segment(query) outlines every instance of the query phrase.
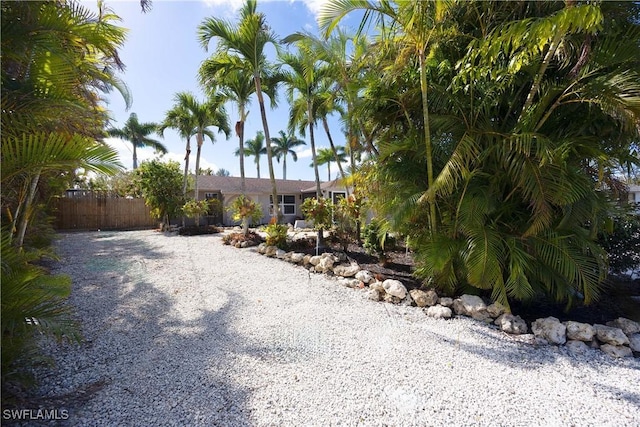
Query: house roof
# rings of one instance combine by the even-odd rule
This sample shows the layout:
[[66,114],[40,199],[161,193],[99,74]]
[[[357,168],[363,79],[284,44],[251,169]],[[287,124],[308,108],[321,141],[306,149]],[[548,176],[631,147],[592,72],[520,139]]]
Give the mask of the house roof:
[[[198,177],[198,185],[199,191],[212,192],[220,191],[223,194],[241,194],[241,177],[227,177],[207,175],[202,175]],[[305,189],[313,186],[315,190],[315,181],[297,180],[288,180],[276,179],[276,187],[279,194],[294,193],[302,193]],[[253,194],[270,194],[272,189],[270,180],[265,178],[245,178],[246,193]]]
[[[321,190],[327,190],[331,191],[338,190],[344,190],[345,186],[341,184],[341,179],[334,179],[334,180],[322,183],[321,184]],[[316,192],[316,186],[315,181],[312,181],[312,185],[308,188],[302,190],[303,193],[307,193]]]

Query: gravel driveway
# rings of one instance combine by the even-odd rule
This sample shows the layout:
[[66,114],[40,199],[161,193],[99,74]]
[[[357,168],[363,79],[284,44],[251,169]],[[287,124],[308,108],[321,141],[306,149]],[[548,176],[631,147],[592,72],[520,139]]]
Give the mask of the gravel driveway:
[[57,244],[62,259],[56,271],[72,275],[74,286],[71,300],[82,323],[86,342],[79,346],[46,347],[56,360],[57,368],[39,373],[43,400],[68,409],[70,418],[63,425],[148,426],[440,426],[640,426],[640,359],[614,360],[598,350],[576,357],[559,347],[533,347],[470,319],[441,320],[426,317],[420,309],[367,301],[363,291],[341,287],[333,280],[276,259],[266,258],[249,249],[237,249],[222,245],[221,235],[184,237],[152,231],[65,233]]

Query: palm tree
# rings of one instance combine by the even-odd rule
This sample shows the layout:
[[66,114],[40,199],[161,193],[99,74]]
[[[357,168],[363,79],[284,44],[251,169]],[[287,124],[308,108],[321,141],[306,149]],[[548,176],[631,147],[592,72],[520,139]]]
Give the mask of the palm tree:
[[135,113],[131,113],[130,116],[122,128],[112,127],[106,130],[110,136],[122,139],[131,143],[133,147],[133,169],[137,169],[138,165],[137,156],[137,148],[152,147],[156,153],[167,154],[167,149],[163,144],[156,140],[148,137],[149,135],[156,132],[158,125],[152,122],[140,123]]
[[[422,103],[423,135],[425,148],[428,188],[432,187],[434,180],[433,151],[430,128],[428,103],[427,56],[436,53],[438,44],[449,29],[443,24],[452,6],[452,2],[436,1],[420,1],[416,2],[400,1],[396,2],[386,1],[376,5],[367,1],[351,0],[346,0],[338,2],[327,3],[321,12],[318,21],[320,27],[328,36],[343,17],[355,10],[364,10],[365,14],[361,25],[361,29],[369,19],[376,18],[381,21],[388,20],[386,28],[397,28],[401,34],[399,38],[394,40],[400,47],[398,54],[399,58],[414,56],[418,58],[418,65]],[[429,209],[429,223],[433,234],[437,228],[436,206],[434,201],[430,199],[428,203]]]
[[264,135],[262,131],[258,131],[255,138],[245,141],[244,148],[242,151],[240,149],[236,149],[235,154],[237,156],[243,155],[250,156],[254,156],[254,161],[256,165],[257,171],[257,178],[260,178],[260,156],[267,153],[267,150],[264,144],[265,139]]
[[343,163],[346,161],[346,153],[343,146],[336,146],[337,157],[332,148],[321,148],[318,150],[317,161],[318,165],[322,165],[326,164],[328,171],[328,181],[331,181],[331,174],[330,165],[332,162]]
[[190,116],[194,126],[193,132],[196,136],[197,148],[195,170],[195,179],[194,198],[197,199],[199,190],[198,183],[200,164],[201,151],[205,136],[207,136],[213,144],[215,141],[214,135],[208,128],[212,126],[218,127],[218,133],[224,133],[227,139],[230,133],[228,117],[223,104],[225,99],[222,95],[218,94],[210,95],[206,101],[200,102],[190,93],[181,93],[179,102]]
[[179,92],[174,97],[174,107],[165,113],[165,118],[162,123],[158,126],[157,132],[161,137],[167,128],[172,128],[177,130],[180,136],[186,140],[185,155],[185,161],[183,179],[183,196],[186,198],[187,190],[189,163],[191,151],[191,138],[194,134],[195,124],[193,117],[189,112],[186,106],[186,102],[189,98],[188,92]]
[[[259,105],[264,133],[267,141],[271,141],[265,109],[262,85],[265,77],[269,77],[271,67],[267,61],[265,54],[265,47],[269,44],[277,45],[276,35],[268,29],[264,13],[257,13],[257,4],[255,0],[247,0],[240,10],[240,20],[236,27],[224,20],[216,18],[207,18],[198,26],[198,34],[202,46],[206,49],[212,39],[217,39],[217,53],[228,52],[231,61],[225,65],[228,69],[247,70],[252,71]],[[279,217],[279,210],[275,177],[273,166],[273,155],[270,143],[266,147],[269,172],[272,188],[273,209],[274,216]]]
[[272,138],[273,152],[278,162],[279,162],[281,157],[283,158],[283,179],[286,179],[286,163],[287,155],[290,154],[293,160],[297,162],[297,153],[292,149],[302,145],[307,145],[304,141],[299,139],[290,131],[288,135],[283,130],[279,131],[280,137]]

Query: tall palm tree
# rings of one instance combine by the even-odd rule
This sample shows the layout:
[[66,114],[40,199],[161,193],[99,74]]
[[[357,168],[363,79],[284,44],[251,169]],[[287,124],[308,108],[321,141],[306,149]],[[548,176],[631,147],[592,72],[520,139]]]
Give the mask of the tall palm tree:
[[222,95],[218,94],[211,95],[203,102],[199,101],[189,92],[180,94],[179,98],[179,102],[190,116],[194,126],[193,132],[196,136],[197,150],[196,154],[194,199],[197,199],[199,190],[198,179],[200,168],[200,160],[202,147],[205,136],[209,138],[212,143],[216,141],[213,133],[208,128],[213,126],[218,128],[218,133],[224,133],[227,139],[230,133],[229,120],[223,104],[225,99]]
[[326,164],[328,172],[328,181],[331,181],[331,171],[330,166],[333,161],[339,164],[346,162],[346,153],[343,146],[336,146],[336,152],[330,148],[319,148],[317,158],[318,165],[322,165]]
[[254,156],[254,161],[256,165],[257,171],[257,178],[260,178],[260,156],[267,153],[267,150],[264,144],[265,140],[264,135],[262,131],[258,131],[254,139],[250,139],[245,141],[244,150],[236,149],[235,154],[237,156],[243,155],[250,156]]
[[165,117],[162,123],[158,127],[157,131],[160,136],[163,136],[164,131],[168,128],[176,129],[181,137],[186,140],[185,155],[185,161],[183,179],[183,196],[186,198],[188,178],[189,163],[191,152],[191,138],[194,134],[195,124],[193,116],[189,112],[186,106],[186,102],[190,95],[185,92],[179,92],[174,97],[174,106],[165,113]]
[[[453,2],[437,1],[420,1],[416,2],[400,1],[395,2],[387,1],[375,4],[368,1],[352,0],[345,0],[328,3],[321,11],[318,20],[319,25],[326,35],[330,34],[344,16],[355,10],[365,10],[361,29],[368,20],[375,18],[381,22],[387,19],[387,28],[396,28],[400,36],[393,41],[400,46],[397,58],[417,57],[422,101],[423,141],[425,147],[428,188],[431,188],[434,182],[433,150],[430,127],[428,101],[427,60],[428,55],[435,53],[443,35],[450,31],[443,23],[452,7]],[[436,233],[437,225],[437,214],[435,201],[428,199],[429,221],[432,233]]]
[[[198,35],[202,46],[206,49],[212,39],[217,40],[217,52],[228,52],[231,61],[225,66],[230,69],[250,70],[253,74],[263,127],[265,137],[267,141],[271,140],[265,109],[262,85],[264,78],[269,76],[271,67],[266,58],[265,48],[269,43],[277,47],[277,40],[275,34],[269,30],[264,13],[257,13],[257,2],[253,0],[247,0],[240,10],[240,20],[236,26],[227,21],[217,18],[207,18],[198,26]],[[277,202],[277,190],[273,165],[273,154],[269,143],[266,147],[270,179],[272,187],[273,211],[275,217],[279,217],[279,206]]]
[[286,133],[281,130],[279,131],[280,137],[272,138],[273,152],[278,162],[283,158],[283,179],[286,179],[286,164],[287,156],[289,153],[294,161],[297,161],[297,153],[292,149],[302,145],[307,145],[304,141],[296,137],[292,132]]
[[156,153],[166,154],[168,152],[165,146],[158,141],[149,137],[153,132],[154,134],[159,126],[155,123],[151,122],[139,123],[136,113],[132,113],[122,128],[112,127],[106,130],[110,136],[122,139],[131,143],[133,147],[133,169],[137,169],[138,165],[137,156],[137,148],[150,147],[154,149]]

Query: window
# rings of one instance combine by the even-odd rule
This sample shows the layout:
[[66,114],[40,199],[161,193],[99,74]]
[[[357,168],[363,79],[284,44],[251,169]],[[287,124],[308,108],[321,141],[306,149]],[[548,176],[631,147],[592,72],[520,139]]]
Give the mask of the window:
[[333,192],[332,195],[332,200],[334,204],[337,204],[340,199],[342,198],[346,198],[346,192]]
[[[285,215],[296,215],[296,202],[295,195],[278,195],[278,202],[280,209],[281,213]],[[270,211],[273,212],[273,199],[270,195]]]
[[218,193],[205,193],[205,200],[216,199],[218,199]]

